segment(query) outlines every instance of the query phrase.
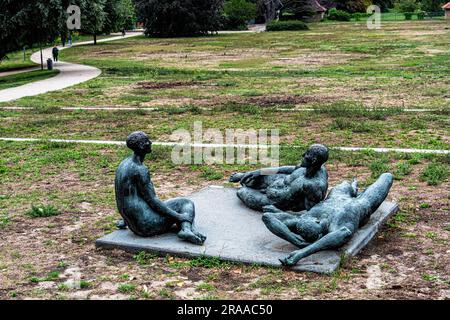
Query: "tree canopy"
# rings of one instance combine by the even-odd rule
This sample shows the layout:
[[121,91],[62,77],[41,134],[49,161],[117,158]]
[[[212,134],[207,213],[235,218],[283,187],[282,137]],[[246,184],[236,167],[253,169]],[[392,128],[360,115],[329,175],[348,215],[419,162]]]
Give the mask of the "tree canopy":
[[0,61],[10,52],[22,49],[25,46],[30,46],[54,41],[58,37],[59,33],[62,13],[63,12],[60,0],[24,0],[20,1],[12,0],[2,0],[0,3],[0,28],[2,31],[0,34]]
[[223,0],[186,0],[182,1],[176,0],[136,0],[136,6],[140,20],[143,21],[147,35],[160,36],[188,36],[205,34],[219,30],[220,26],[223,4]]
[[122,28],[132,28],[136,20],[134,5],[132,0],[23,0],[19,1],[15,0],[0,0],[0,61],[10,52],[19,50],[26,46],[30,47],[37,44],[48,44],[54,42],[59,36],[64,41],[69,31],[66,24],[68,16],[66,11],[69,5],[76,5],[80,7],[81,11],[81,30],[86,33],[94,35],[95,39],[97,34],[114,32],[122,30]]

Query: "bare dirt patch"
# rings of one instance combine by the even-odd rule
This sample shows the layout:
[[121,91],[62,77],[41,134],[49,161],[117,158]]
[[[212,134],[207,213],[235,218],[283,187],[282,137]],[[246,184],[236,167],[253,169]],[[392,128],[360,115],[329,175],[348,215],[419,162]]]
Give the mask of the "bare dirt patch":
[[[104,227],[118,218],[113,202],[105,209],[85,202],[74,203],[73,209],[55,217],[32,219],[22,216],[15,216],[9,227],[0,230],[3,241],[0,245],[0,298],[11,298],[11,292],[19,299],[39,298],[82,299],[166,299],[170,298],[185,299],[216,297],[232,299],[332,299],[336,298],[357,299],[405,298],[438,299],[448,298],[448,276],[449,272],[448,247],[448,232],[443,229],[449,224],[446,215],[447,190],[443,186],[437,187],[428,186],[416,178],[423,166],[419,164],[405,180],[395,182],[389,199],[398,201],[405,221],[394,217],[361,254],[349,261],[334,277],[266,268],[236,265],[214,268],[188,266],[186,259],[170,257],[155,257],[140,265],[131,254],[116,250],[99,250],[94,247],[94,240],[108,231]],[[186,172],[186,168],[182,167],[153,175],[158,194],[162,199],[186,195],[207,185],[224,183],[231,172],[225,172],[223,179],[213,182],[202,179],[199,173]],[[365,166],[353,167],[337,161],[328,165],[331,186],[345,179],[350,179],[355,176],[364,181],[370,174]],[[60,174],[58,178],[67,179],[66,194],[78,192],[85,182],[71,183],[77,180],[71,175]],[[58,278],[44,279],[54,270],[59,272]],[[76,279],[81,279],[85,284],[82,289],[74,286]],[[33,276],[41,278],[39,282],[30,281]],[[11,190],[23,189],[18,186],[10,185]],[[98,216],[99,211],[108,213]],[[99,187],[90,186],[91,191]]]
[[157,82],[143,81],[136,84],[138,88],[143,89],[153,90],[160,89],[182,88],[186,88],[196,86],[200,86],[200,85],[204,86],[205,84],[200,82],[194,81],[187,82],[183,81],[167,82]]
[[369,56],[367,55],[351,53],[337,52],[328,51],[326,52],[307,52],[291,57],[281,57],[271,62],[272,65],[291,66],[315,67],[320,66],[325,66],[345,63],[350,61],[350,60],[366,58]]

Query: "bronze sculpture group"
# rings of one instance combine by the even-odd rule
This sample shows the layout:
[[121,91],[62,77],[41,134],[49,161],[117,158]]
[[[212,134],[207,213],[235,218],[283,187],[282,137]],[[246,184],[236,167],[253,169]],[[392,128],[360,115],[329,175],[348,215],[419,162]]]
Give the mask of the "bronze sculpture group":
[[[272,175],[267,175],[265,170],[260,170],[233,174],[230,178],[230,182],[240,182],[241,188],[236,192],[239,199],[249,208],[263,212],[262,219],[267,228],[275,235],[297,246],[299,250],[292,252],[287,258],[280,260],[283,265],[290,266],[294,265],[301,259],[321,250],[338,248],[345,244],[358,229],[363,225],[385,200],[394,180],[390,173],[382,174],[377,181],[359,194],[356,181],[351,182],[345,181],[332,189],[327,196],[328,182],[328,174],[324,165],[328,158],[328,150],[324,145],[314,144],[304,154],[300,165],[271,168]],[[162,201],[158,199],[148,169],[143,163],[145,156],[151,152],[151,141],[144,132],[133,132],[127,139],[127,146],[135,153],[123,161],[117,169],[115,181],[116,204],[123,219],[118,224],[119,228],[128,228],[138,236],[148,237],[166,233],[172,230],[176,231],[179,238],[197,245],[202,245],[207,238],[194,227],[195,205],[190,199],[179,198]]]

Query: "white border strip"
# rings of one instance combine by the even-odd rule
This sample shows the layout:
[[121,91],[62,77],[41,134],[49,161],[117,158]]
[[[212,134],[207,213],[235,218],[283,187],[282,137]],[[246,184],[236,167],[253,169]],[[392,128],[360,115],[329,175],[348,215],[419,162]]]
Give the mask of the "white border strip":
[[[160,111],[164,111],[167,109],[158,107],[152,108],[130,107],[55,107],[55,110],[74,111],[138,111],[151,112]],[[320,112],[321,109],[307,108],[293,108],[289,109],[283,108],[278,108],[274,111],[287,112],[312,112],[316,111]],[[433,112],[440,111],[440,109],[402,109],[399,111],[405,112],[418,113]],[[39,110],[38,108],[30,107],[22,107],[6,106],[4,107],[0,107],[0,110]],[[213,108],[199,108],[205,111],[213,111]],[[374,110],[369,108],[366,110]]]
[[[411,153],[434,154],[450,154],[450,150],[415,149],[393,148],[383,148],[361,147],[330,147],[330,149],[346,151],[372,151],[380,153],[396,152],[401,153]],[[94,144],[101,145],[117,145],[122,146],[126,143],[122,141],[98,140],[78,140],[56,139],[21,138],[14,138],[0,137],[0,141],[27,142],[45,142],[68,143]],[[255,145],[249,144],[245,145],[241,144],[206,144],[200,143],[186,144],[174,142],[163,142],[155,141],[152,145],[163,146],[180,146],[199,147],[220,148],[218,147],[227,148],[252,148],[267,149],[271,147],[267,145]],[[299,146],[290,146],[293,148],[302,148]],[[281,148],[286,146],[280,145]]]

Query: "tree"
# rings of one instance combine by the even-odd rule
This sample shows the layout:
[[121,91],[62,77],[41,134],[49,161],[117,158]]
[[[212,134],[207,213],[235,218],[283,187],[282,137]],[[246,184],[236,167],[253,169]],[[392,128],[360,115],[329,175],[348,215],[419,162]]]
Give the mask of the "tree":
[[133,29],[135,26],[137,21],[136,12],[135,6],[132,0],[122,0],[119,9],[119,14],[118,21],[119,30],[123,28],[128,29]]
[[292,12],[296,19],[303,20],[307,20],[311,17],[317,14],[317,8],[318,6],[315,0],[287,0],[283,1],[283,5],[282,12]]
[[256,4],[257,8],[257,14],[256,21],[259,23],[264,23],[264,22],[268,23],[277,18],[279,10],[281,10],[283,6],[283,4],[281,0],[252,0],[252,2]]
[[416,0],[398,0],[395,4],[396,9],[400,12],[405,13],[412,13],[416,11],[419,7],[419,5]]
[[97,35],[100,34],[103,29],[107,14],[105,11],[106,0],[89,0],[81,2],[81,30],[86,33],[94,36],[94,44],[97,45]]
[[183,36],[202,35],[219,30],[220,26],[223,4],[223,0],[136,0],[136,6],[139,18],[144,24],[146,35],[174,37],[172,36]]
[[372,4],[372,0],[335,0],[337,6],[336,8],[340,10],[346,11],[350,13],[362,12],[366,12],[367,8]]
[[379,6],[382,12],[387,12],[388,10],[389,9],[394,7],[394,1],[392,0],[374,0],[373,3],[375,5]]
[[136,15],[134,5],[132,0],[108,0],[105,5],[105,9],[106,15],[103,27],[102,33],[108,34],[112,32],[117,32],[123,29],[132,29],[136,22]]
[[256,4],[249,2],[245,0],[227,0],[224,5],[224,11],[226,23],[227,27],[233,29],[246,29],[246,22],[256,17]]
[[442,6],[446,3],[446,1],[440,0],[422,0],[421,3],[421,9],[428,12],[437,12],[442,10]]
[[[60,31],[62,10],[61,0],[24,0],[20,1],[10,0],[2,0],[0,3],[0,28],[2,31],[0,34],[0,59],[3,59],[7,53],[21,49],[25,46],[31,46],[38,43],[42,50],[42,45],[52,42],[58,37]],[[41,49],[41,68],[43,68],[42,53]]]

